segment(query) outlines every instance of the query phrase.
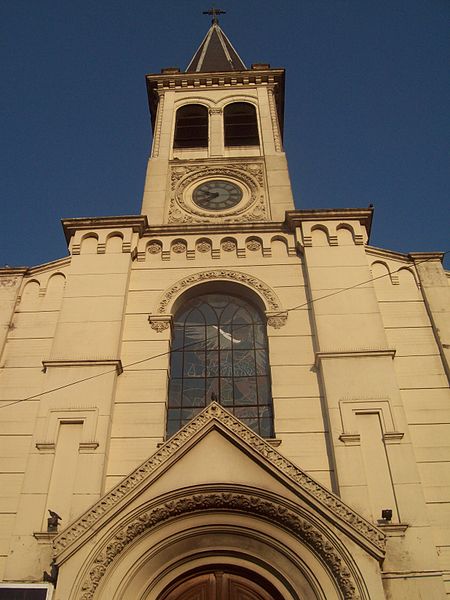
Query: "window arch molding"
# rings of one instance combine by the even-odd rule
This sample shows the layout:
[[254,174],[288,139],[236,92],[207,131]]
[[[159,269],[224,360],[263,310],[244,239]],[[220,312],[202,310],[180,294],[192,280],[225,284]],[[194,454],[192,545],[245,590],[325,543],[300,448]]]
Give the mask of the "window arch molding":
[[274,290],[264,282],[253,276],[243,272],[220,269],[221,270],[202,271],[179,280],[166,289],[161,296],[155,311],[150,314],[148,318],[150,324],[153,329],[159,332],[169,329],[174,314],[183,301],[201,293],[200,289],[211,290],[225,292],[229,290],[231,294],[240,296],[255,304],[265,314],[268,326],[278,329],[285,325],[288,314]]

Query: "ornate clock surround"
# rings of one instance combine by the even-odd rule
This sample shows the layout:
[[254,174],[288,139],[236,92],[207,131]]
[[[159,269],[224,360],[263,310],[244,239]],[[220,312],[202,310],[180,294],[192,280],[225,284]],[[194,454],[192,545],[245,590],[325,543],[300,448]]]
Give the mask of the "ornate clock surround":
[[[189,164],[172,164],[170,172],[170,190],[171,194],[167,219],[169,223],[218,223],[238,221],[265,221],[269,219],[266,197],[264,165],[261,161],[241,161],[231,166],[229,162],[225,164],[201,164],[193,165],[191,161]],[[236,206],[213,213],[198,206],[192,201],[192,192],[200,183],[215,179],[220,180],[226,180],[239,186],[242,190],[243,195],[242,199]]]

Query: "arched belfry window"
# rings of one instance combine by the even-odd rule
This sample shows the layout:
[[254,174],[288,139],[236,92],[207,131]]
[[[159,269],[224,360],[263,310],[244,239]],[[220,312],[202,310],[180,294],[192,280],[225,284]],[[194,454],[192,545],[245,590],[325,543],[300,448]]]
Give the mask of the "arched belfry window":
[[224,140],[225,146],[246,146],[259,145],[259,139],[256,109],[252,104],[244,102],[236,102],[226,106],[224,110]]
[[196,148],[208,146],[208,109],[204,106],[197,104],[188,104],[179,108],[176,113],[176,117],[174,139],[174,148]]
[[244,423],[263,437],[271,437],[273,433],[273,416],[266,330],[263,316],[255,306],[244,300],[235,296],[213,293],[195,297],[184,304],[175,317],[172,349],[168,412],[167,419],[167,436],[169,437],[183,426],[205,407],[212,400],[218,401]]

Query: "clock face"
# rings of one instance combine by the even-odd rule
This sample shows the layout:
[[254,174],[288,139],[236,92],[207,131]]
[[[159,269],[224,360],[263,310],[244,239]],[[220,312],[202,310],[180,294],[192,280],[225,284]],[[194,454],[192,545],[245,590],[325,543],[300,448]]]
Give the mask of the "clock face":
[[242,190],[238,185],[224,180],[212,180],[201,184],[193,191],[192,199],[197,206],[203,209],[217,211],[228,209],[234,207],[241,201],[243,195]]

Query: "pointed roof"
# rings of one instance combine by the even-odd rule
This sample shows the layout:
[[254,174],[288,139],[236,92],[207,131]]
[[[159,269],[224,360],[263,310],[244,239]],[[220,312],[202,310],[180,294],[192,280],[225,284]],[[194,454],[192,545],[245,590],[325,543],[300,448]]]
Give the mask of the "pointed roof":
[[219,25],[217,19],[213,19],[211,26],[200,46],[194,55],[185,72],[210,72],[239,71],[246,70],[246,66]]

